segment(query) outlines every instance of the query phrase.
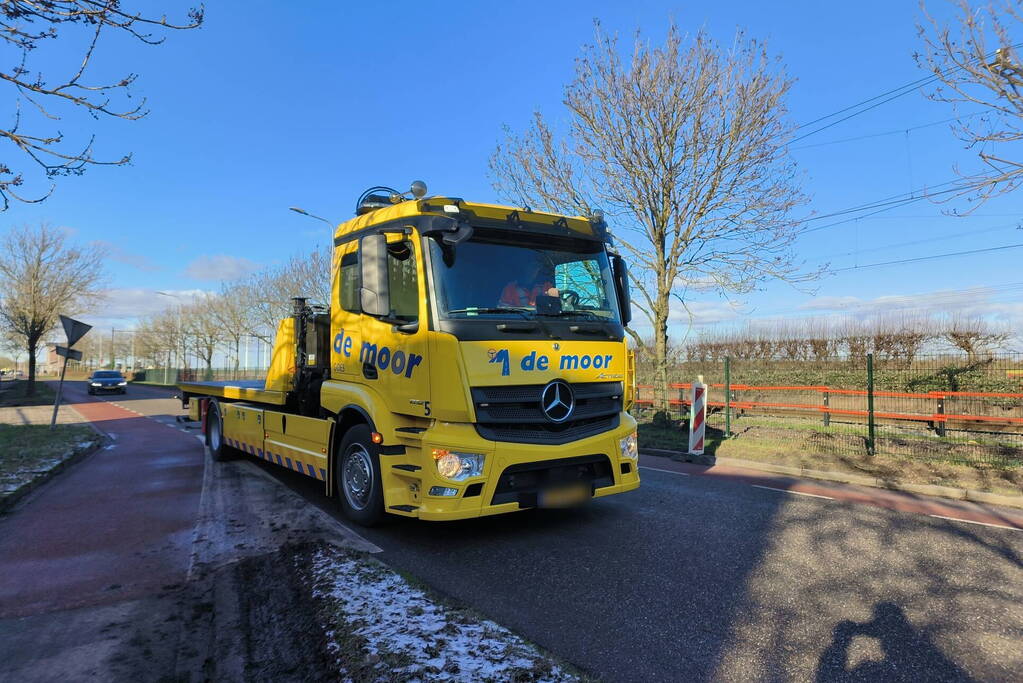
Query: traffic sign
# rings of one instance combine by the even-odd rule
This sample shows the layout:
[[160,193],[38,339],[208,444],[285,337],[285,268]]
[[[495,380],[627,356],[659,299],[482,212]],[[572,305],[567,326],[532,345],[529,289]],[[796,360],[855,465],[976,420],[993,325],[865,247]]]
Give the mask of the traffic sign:
[[83,352],[80,350],[75,350],[61,346],[55,346],[55,353],[58,355],[72,360],[81,361],[83,357]]
[[[64,329],[67,339],[69,348],[73,346],[79,340],[92,328],[92,326],[63,315],[58,315]],[[80,355],[75,359],[80,360]]]

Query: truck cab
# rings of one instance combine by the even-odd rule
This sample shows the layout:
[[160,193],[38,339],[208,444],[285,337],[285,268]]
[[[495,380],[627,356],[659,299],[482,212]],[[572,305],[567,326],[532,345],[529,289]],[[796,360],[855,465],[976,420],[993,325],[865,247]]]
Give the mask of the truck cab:
[[[345,424],[359,414],[395,453],[380,455],[386,509],[412,513],[423,519],[450,519],[490,514],[624,491],[638,486],[634,422],[627,409],[631,396],[630,356],[624,338],[630,308],[624,261],[612,252],[610,236],[602,219],[571,218],[522,209],[466,202],[455,198],[435,197],[384,205],[338,227],[334,237],[336,273],[331,304],[331,377],[321,385],[321,405]],[[351,463],[367,479],[374,474],[356,444],[339,453],[341,470]],[[363,502],[356,496],[345,503],[356,507]]]

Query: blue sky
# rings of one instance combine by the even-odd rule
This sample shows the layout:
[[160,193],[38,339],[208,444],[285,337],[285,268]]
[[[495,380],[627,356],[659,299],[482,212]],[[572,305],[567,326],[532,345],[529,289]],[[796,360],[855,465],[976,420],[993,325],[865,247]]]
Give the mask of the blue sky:
[[[77,239],[111,244],[111,302],[97,322],[119,326],[172,302],[152,292],[215,289],[219,278],[278,261],[327,241],[326,226],[287,211],[294,204],[339,222],[350,217],[357,194],[372,184],[400,187],[419,177],[435,192],[494,202],[486,165],[505,124],[520,130],[537,107],[555,121],[564,117],[560,96],[582,44],[591,39],[593,18],[628,41],[636,28],[657,42],[671,19],[690,32],[701,27],[726,42],[738,27],[767,42],[797,80],[789,99],[792,121],[803,123],[924,76],[913,61],[919,8],[914,0],[855,2],[629,2],[405,3],[211,1],[201,30],[173,33],[157,48],[117,38],[102,46],[95,63],[95,78],[132,71],[140,76],[133,92],[147,97],[152,113],[140,122],[98,121],[70,114],[59,126],[70,140],[96,133],[98,154],[135,156],[130,167],[92,169],[82,177],[62,179],[52,197],[38,205],[14,204],[0,219],[0,228],[43,220],[72,229]],[[710,292],[693,292],[691,304],[698,324],[735,324],[749,318],[872,313],[884,309],[960,310],[1014,318],[1021,314],[1018,291],[999,286],[1019,282],[1020,249],[888,267],[841,270],[819,282],[815,295],[775,282],[731,305]],[[913,93],[793,145],[812,202],[804,211],[823,214],[952,179],[955,162],[969,169],[974,159],[944,124],[904,131],[954,116],[949,107]],[[967,219],[942,215],[950,206],[925,202],[808,234],[797,246],[808,266],[828,260],[835,269],[909,257],[1019,243],[1022,194],[991,201]],[[70,68],[75,52],[61,48],[39,54],[47,68]],[[170,17],[183,16],[188,4],[161,0],[160,6]],[[948,4],[933,0],[931,11],[947,16]],[[824,143],[894,131],[899,132],[835,144]],[[680,313],[674,332],[681,334],[687,325]]]

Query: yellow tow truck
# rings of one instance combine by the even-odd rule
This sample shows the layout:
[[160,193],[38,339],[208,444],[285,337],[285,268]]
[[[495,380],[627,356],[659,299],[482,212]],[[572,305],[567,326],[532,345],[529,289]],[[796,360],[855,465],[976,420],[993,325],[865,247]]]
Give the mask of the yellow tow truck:
[[328,496],[336,495],[347,517],[370,526],[388,513],[428,520],[455,520],[537,507],[561,507],[638,488],[636,422],[628,412],[634,396],[632,357],[623,337],[631,315],[627,270],[601,215],[573,217],[426,195],[426,186],[417,181],[409,194],[375,187],[357,201],[356,217],[339,225],[334,234],[332,301],[318,305],[294,298],[292,316],[278,324],[271,364],[264,382],[183,382],[178,385],[191,419],[200,421],[214,461],[243,452],[323,481]]

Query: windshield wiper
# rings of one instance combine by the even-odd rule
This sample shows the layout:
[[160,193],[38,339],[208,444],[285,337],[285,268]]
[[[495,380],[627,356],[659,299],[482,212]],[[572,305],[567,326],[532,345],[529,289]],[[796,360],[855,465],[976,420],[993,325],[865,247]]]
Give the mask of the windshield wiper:
[[530,320],[534,318],[527,314],[532,313],[532,309],[508,307],[469,307],[447,311],[448,315],[473,313],[494,314],[502,314],[506,312],[516,313],[525,319]]

